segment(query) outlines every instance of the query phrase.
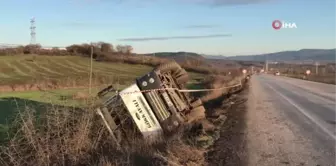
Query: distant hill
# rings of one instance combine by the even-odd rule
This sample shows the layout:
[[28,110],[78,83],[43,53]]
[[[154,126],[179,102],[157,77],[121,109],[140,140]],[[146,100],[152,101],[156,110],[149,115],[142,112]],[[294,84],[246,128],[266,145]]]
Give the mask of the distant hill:
[[189,52],[156,52],[158,53],[145,54],[141,54],[144,55],[155,56],[165,58],[173,59],[177,62],[180,63],[184,63],[187,61],[191,61],[199,63],[200,66],[207,68],[221,68],[225,66],[226,67],[231,67],[233,68],[239,66],[238,64],[233,61],[229,60],[217,60],[207,59],[205,58],[206,56],[200,54]]
[[335,61],[335,53],[336,49],[300,49],[302,50],[294,51],[287,51],[272,53],[256,55],[232,56],[227,57],[223,56],[205,56],[206,58],[211,59],[221,59],[232,60],[251,61],[265,61],[266,56],[268,60],[273,61],[310,61],[308,60],[315,61]]

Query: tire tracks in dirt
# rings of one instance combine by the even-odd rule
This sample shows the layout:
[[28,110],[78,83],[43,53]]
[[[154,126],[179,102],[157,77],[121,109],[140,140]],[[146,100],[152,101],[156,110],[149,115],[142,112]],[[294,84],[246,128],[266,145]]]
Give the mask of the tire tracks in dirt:
[[24,66],[29,72],[31,77],[32,76],[40,76],[38,75],[46,77],[49,75],[47,74],[46,74],[37,70],[37,69],[32,66],[36,66],[34,64],[30,63],[22,63],[23,60],[18,60],[17,62],[21,64],[22,64],[23,68]]

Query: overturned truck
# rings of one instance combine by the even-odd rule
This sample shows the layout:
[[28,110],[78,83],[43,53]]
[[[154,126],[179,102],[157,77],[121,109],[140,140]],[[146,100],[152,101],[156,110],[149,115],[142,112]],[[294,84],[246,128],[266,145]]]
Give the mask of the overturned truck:
[[147,140],[159,140],[165,135],[170,134],[177,130],[181,126],[205,118],[205,109],[200,99],[191,99],[188,93],[182,92],[178,90],[184,88],[189,78],[188,73],[175,62],[172,62],[163,64],[141,77],[136,79],[135,83],[124,89],[119,92],[118,91],[112,96],[108,96],[109,92],[115,91],[111,85],[98,93],[98,97],[102,98],[103,100],[102,104],[97,108],[97,112],[101,117],[109,132],[118,145],[123,141],[142,135]]

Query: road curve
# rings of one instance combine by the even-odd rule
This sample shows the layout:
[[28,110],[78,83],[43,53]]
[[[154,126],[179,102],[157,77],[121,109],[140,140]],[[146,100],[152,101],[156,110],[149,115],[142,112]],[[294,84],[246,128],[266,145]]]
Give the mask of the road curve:
[[[335,165],[335,148],[336,134],[335,127],[336,123],[335,96],[335,85],[332,85],[308,81],[279,76],[267,75],[255,75],[253,78],[252,83],[257,84],[268,97],[267,97],[271,102],[274,111],[275,111],[282,115],[286,124],[293,124],[294,128],[290,129],[295,135],[304,137],[311,146],[309,150],[318,152],[323,158],[323,165]],[[292,146],[296,145],[293,141]]]

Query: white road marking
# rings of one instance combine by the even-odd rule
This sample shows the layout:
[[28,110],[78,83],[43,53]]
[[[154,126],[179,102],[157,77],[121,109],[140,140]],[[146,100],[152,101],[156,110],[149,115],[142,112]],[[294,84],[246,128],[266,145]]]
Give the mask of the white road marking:
[[332,138],[333,138],[335,142],[336,140],[336,136],[334,134],[324,127],[323,126],[322,124],[317,121],[319,120],[317,120],[307,113],[303,108],[299,106],[293,101],[287,97],[267,83],[265,83],[266,85],[279,95],[286,100],[292,105],[299,111],[309,119],[313,122],[319,127]]
[[[303,94],[302,92],[300,93],[295,91],[295,88],[291,87],[292,86],[284,85],[287,87],[285,88],[291,91],[291,92],[297,95],[307,99],[309,101],[313,103],[321,105],[321,106],[329,109],[335,112],[336,112],[335,107],[335,102],[317,95],[317,94],[312,93],[308,90],[306,88],[306,92],[305,89]],[[287,82],[290,85],[294,85],[294,87],[297,87],[293,84],[291,84]],[[320,101],[320,103],[317,102]],[[325,104],[320,104],[323,103]]]

